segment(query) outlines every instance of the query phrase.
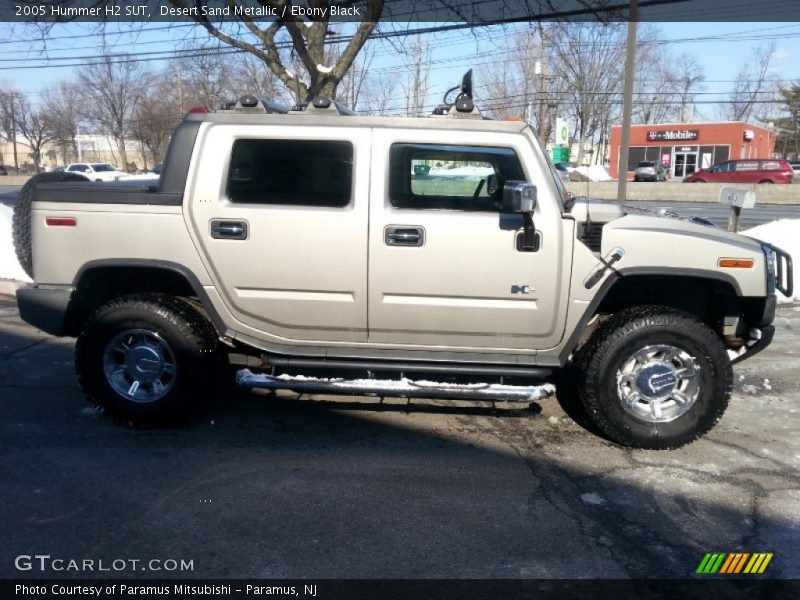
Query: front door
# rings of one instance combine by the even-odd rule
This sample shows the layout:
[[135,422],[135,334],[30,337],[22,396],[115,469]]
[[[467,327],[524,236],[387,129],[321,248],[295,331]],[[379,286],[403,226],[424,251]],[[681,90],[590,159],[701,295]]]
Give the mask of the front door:
[[677,152],[675,155],[674,176],[681,178],[691,176],[697,169],[697,154],[693,153]]
[[[382,130],[373,142],[369,259],[369,342],[458,349],[475,348],[482,350],[525,349],[530,351],[554,346],[563,335],[563,316],[567,303],[565,283],[569,276],[570,248],[557,202],[548,195],[556,193],[555,182],[545,180],[550,171],[531,145],[522,136],[493,133],[489,143],[486,135],[476,132],[448,132],[444,144],[442,132]],[[522,216],[501,214],[502,183],[507,180],[523,180],[537,184],[540,201],[534,218],[539,246],[533,251],[518,250],[517,242],[522,226]],[[522,165],[539,165],[527,173]]]
[[355,169],[356,164],[368,165],[370,150],[370,130],[355,128],[211,124],[196,142],[209,150],[202,153],[186,208],[196,240],[202,249],[206,266],[227,308],[251,335],[277,343],[287,340],[366,341],[367,232],[369,169]]

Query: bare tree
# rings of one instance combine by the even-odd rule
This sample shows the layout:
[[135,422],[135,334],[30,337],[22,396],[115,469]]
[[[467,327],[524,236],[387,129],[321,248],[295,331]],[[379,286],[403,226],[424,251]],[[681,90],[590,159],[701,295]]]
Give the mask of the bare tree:
[[215,107],[223,102],[231,99],[237,95],[233,81],[234,69],[231,68],[229,57],[220,53],[219,48],[207,47],[198,52],[191,57],[179,60],[172,75],[178,87],[179,95],[179,105],[182,110],[187,110],[193,106]]
[[149,166],[154,166],[163,161],[172,132],[183,116],[177,98],[179,91],[173,83],[171,70],[167,70],[152,77],[134,111],[130,125],[131,136],[141,144],[145,171]]
[[[244,51],[262,60],[283,83],[291,90],[299,89],[303,100],[308,101],[318,96],[334,98],[338,84],[350,68],[356,56],[373,31],[383,11],[385,0],[369,0],[364,8],[362,17],[344,49],[333,64],[327,64],[325,46],[331,15],[330,6],[349,5],[353,3],[324,0],[316,0],[308,3],[308,7],[318,9],[313,20],[303,21],[299,17],[283,14],[287,4],[282,0],[263,0],[262,6],[273,9],[278,18],[265,27],[251,17],[244,15],[238,16],[234,27],[223,27],[221,23],[212,22],[207,15],[191,13],[191,18],[205,28],[207,32],[224,43]],[[281,32],[286,33],[295,53],[307,75],[308,81],[304,81],[290,69],[278,50]],[[193,0],[169,0],[174,6],[186,9],[196,5]],[[226,0],[226,6],[235,7],[239,5],[233,0]]]
[[30,153],[37,173],[41,170],[41,161],[43,148],[55,138],[54,129],[48,115],[47,111],[34,109],[24,93],[11,89],[3,91],[3,101],[0,105],[0,110],[3,114],[3,119],[14,132],[19,132],[22,136],[17,141],[30,147]]
[[69,163],[72,157],[77,156],[77,143],[78,128],[80,121],[80,110],[83,100],[77,87],[73,82],[62,80],[55,89],[46,90],[43,95],[42,104],[50,116],[54,134],[53,143],[57,146],[64,164]]
[[250,56],[245,56],[235,63],[231,77],[231,84],[237,93],[250,93],[259,98],[277,101],[291,101],[285,88],[271,70],[262,62]]
[[593,141],[596,135],[602,136],[601,126],[612,121],[611,117],[618,104],[618,95],[621,88],[623,77],[625,33],[624,24],[618,23],[601,24],[582,22],[561,22],[553,24],[552,46],[555,59],[554,69],[560,85],[560,92],[568,103],[577,129],[578,154],[575,161],[581,164],[587,143]]
[[677,107],[678,111],[677,118],[680,123],[689,122],[690,118],[689,108],[694,105],[696,94],[700,90],[705,77],[702,67],[698,62],[696,56],[692,54],[684,52],[679,55],[676,60],[672,72],[672,81],[676,87],[677,91]]
[[355,59],[351,68],[345,75],[341,82],[342,90],[337,94],[337,98],[341,100],[350,108],[355,111],[358,111],[358,106],[367,85],[369,71],[374,59],[375,53],[373,49],[365,48],[365,50]]
[[406,79],[403,85],[404,94],[406,98],[406,114],[410,116],[423,116],[425,101],[428,91],[432,50],[430,42],[424,41],[417,36],[411,44],[408,52],[411,60],[407,69]]
[[366,98],[366,112],[379,115],[385,114],[392,109],[392,104],[397,93],[397,84],[396,79],[392,74],[386,73],[379,73],[376,75],[371,75],[367,81],[365,94]]
[[724,108],[726,119],[733,121],[747,121],[753,118],[755,109],[763,94],[775,91],[774,81],[770,74],[769,68],[775,48],[775,42],[762,45],[754,54],[750,60],[746,61],[739,70],[729,95],[729,99]]
[[130,132],[129,125],[140,99],[142,83],[145,79],[141,63],[129,62],[114,62],[106,55],[99,60],[91,62],[79,72],[78,81],[83,91],[84,99],[83,114],[87,120],[99,126],[104,133],[109,133],[117,144],[124,170],[128,170],[129,166],[126,144],[126,137]]
[[554,63],[555,59],[548,43],[548,25],[540,23],[535,29],[527,29],[517,33],[512,39],[510,47],[507,47],[507,59],[503,60],[503,69],[493,65],[481,69],[481,78],[489,92],[485,106],[490,115],[497,118],[522,117],[533,126],[544,142],[548,140],[553,128],[553,114],[559,107],[561,99],[558,91],[555,87],[557,78],[552,74],[560,70]]

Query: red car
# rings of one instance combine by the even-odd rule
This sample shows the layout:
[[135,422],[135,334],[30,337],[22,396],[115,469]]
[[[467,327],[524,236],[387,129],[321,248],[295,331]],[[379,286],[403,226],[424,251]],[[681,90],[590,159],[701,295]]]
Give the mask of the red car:
[[686,183],[724,182],[729,183],[771,183],[788,184],[792,183],[794,172],[788,161],[776,159],[750,159],[748,160],[732,160],[717,164],[708,169],[699,170],[682,181]]

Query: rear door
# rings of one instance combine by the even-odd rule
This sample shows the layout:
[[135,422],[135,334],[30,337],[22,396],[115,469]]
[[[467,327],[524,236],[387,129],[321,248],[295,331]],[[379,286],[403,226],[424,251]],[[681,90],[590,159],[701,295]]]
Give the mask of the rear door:
[[370,139],[369,129],[326,127],[210,124],[197,142],[203,148],[186,210],[213,281],[230,313],[256,336],[271,340],[366,341],[367,230]]
[[[373,146],[369,256],[369,342],[435,347],[490,349],[540,349],[554,346],[562,336],[571,250],[555,195],[556,189],[551,173],[526,137],[502,133],[396,130],[376,130]],[[534,219],[540,242],[535,252],[521,251],[516,244],[522,228],[522,216],[500,213],[503,180],[525,179],[538,185],[539,203]]]

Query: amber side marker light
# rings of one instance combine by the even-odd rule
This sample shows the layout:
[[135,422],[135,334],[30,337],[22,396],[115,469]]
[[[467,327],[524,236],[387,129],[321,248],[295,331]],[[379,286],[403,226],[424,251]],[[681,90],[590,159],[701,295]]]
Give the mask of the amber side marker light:
[[718,261],[718,266],[725,268],[753,268],[755,264],[755,259],[724,258],[720,258]]
[[76,226],[77,222],[76,218],[58,217],[46,217],[46,225],[51,226]]

